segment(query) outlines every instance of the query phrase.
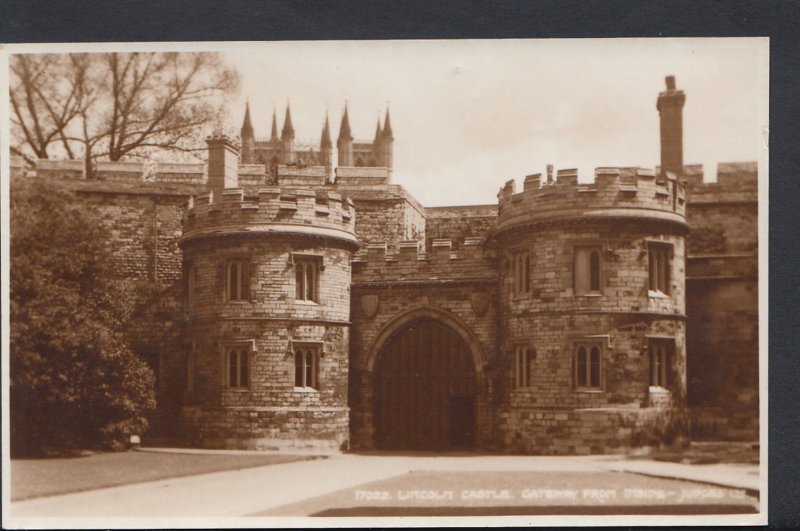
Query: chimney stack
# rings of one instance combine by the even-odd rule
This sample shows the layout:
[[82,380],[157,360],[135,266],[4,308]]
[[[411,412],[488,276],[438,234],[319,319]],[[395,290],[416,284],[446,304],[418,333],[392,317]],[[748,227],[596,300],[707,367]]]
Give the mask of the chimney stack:
[[547,173],[547,181],[545,181],[549,184],[553,184],[553,179],[554,165],[550,164],[549,163],[546,167]]
[[222,194],[225,189],[238,188],[239,145],[231,138],[223,134],[215,134],[206,139],[208,147],[208,188],[213,192],[213,202],[218,203],[222,202]]
[[682,123],[682,112],[685,101],[684,91],[676,89],[675,77],[671,75],[666,77],[666,91],[660,92],[657,101],[657,106],[660,116],[661,173],[671,172],[678,176],[683,174],[683,146]]

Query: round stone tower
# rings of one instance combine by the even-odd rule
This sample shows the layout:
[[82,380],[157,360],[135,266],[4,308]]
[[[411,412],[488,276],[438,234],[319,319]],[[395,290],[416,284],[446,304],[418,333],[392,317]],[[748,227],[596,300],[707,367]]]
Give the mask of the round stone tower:
[[685,399],[685,200],[683,184],[671,173],[662,174],[636,168],[598,168],[594,183],[577,184],[577,170],[562,170],[542,182],[540,174],[526,177],[522,193],[515,193],[513,181],[506,184],[499,194],[499,213],[496,237],[501,255],[501,299],[504,366],[499,370],[501,442],[505,450],[532,453],[588,453],[605,452],[632,445],[681,439],[687,427],[683,410]]
[[238,153],[236,144],[226,137],[211,137],[209,143],[209,191],[194,199],[184,217],[181,242],[187,290],[188,335],[192,340],[187,358],[187,393],[181,413],[182,430],[192,444],[207,447],[259,449],[292,446],[344,447],[348,439],[348,415],[347,400],[351,254],[357,247],[353,203],[334,192],[303,189],[262,188],[252,195],[239,188],[236,175]]

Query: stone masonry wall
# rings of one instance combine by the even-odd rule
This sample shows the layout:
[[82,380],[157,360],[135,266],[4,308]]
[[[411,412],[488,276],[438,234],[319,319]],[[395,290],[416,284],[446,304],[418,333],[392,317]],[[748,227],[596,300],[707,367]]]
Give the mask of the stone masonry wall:
[[723,438],[743,440],[757,440],[759,431],[759,377],[758,276],[758,174],[755,162],[719,165],[716,182],[704,182],[701,168],[687,167],[688,187],[687,217],[691,231],[687,239],[688,398],[692,414],[694,436],[698,438]]
[[453,239],[454,247],[458,248],[462,245],[465,238],[476,237],[485,238],[493,231],[497,221],[497,205],[474,205],[471,206],[437,207],[425,209],[426,219],[426,240],[429,244],[436,239]]
[[495,270],[491,253],[484,253],[481,242],[474,239],[459,252],[453,252],[451,241],[436,241],[433,254],[417,254],[423,245],[417,241],[401,242],[397,248],[387,248],[386,244],[372,244],[367,252],[360,251],[353,263],[353,292],[351,318],[353,323],[350,346],[351,370],[350,382],[351,434],[354,448],[373,449],[373,396],[375,381],[371,365],[379,354],[374,348],[376,340],[394,326],[421,317],[430,317],[475,339],[477,355],[485,364],[476,366],[479,389],[477,408],[477,446],[486,449],[493,447],[495,424],[493,398],[493,367],[496,362],[497,326],[498,313]]

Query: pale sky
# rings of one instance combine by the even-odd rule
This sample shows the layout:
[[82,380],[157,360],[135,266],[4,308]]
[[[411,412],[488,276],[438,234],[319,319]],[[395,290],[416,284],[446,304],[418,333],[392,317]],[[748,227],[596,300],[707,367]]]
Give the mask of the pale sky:
[[759,156],[760,131],[767,131],[767,39],[640,39],[286,42],[238,45],[225,56],[241,70],[241,93],[233,115],[239,127],[248,97],[257,136],[268,136],[272,110],[277,107],[280,129],[286,104],[289,99],[297,139],[318,142],[326,110],[329,114],[335,144],[344,103],[348,102],[351,126],[356,139],[372,140],[378,115],[389,105],[395,139],[393,183],[401,184],[426,206],[496,202],[496,193],[505,181],[544,171],[550,162],[558,168],[578,168],[582,180],[591,179],[595,166],[656,166],[659,162],[659,117],[654,103],[667,75],[676,75],[677,87],[685,91],[684,132],[685,163],[701,163],[715,169],[718,162],[755,161]]

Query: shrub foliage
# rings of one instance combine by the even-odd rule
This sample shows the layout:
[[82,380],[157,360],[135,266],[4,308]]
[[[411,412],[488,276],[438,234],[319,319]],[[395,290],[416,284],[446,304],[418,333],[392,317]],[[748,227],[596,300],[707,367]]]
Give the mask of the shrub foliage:
[[11,183],[10,296],[10,416],[12,452],[17,455],[78,448],[118,449],[124,445],[130,434],[143,432],[147,426],[147,415],[155,408],[154,373],[131,349],[125,332],[133,307],[133,288],[116,276],[108,248],[109,235],[95,215],[73,203],[71,194],[52,183],[25,178],[14,178]]

